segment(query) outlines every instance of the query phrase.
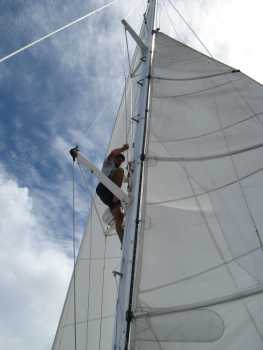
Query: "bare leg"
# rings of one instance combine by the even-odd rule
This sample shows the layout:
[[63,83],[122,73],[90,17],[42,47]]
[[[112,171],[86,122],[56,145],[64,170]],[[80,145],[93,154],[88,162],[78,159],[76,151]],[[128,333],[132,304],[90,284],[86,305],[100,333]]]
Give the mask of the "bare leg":
[[121,243],[122,243],[123,237],[123,231],[122,224],[124,215],[123,214],[121,210],[120,205],[118,205],[112,209],[112,214],[114,218],[115,222],[116,230],[119,237]]
[[[122,224],[124,215],[122,213],[120,205],[118,205],[112,209],[112,214],[114,218],[115,222],[116,230],[118,235],[121,242],[122,244],[123,236],[123,231]],[[124,174],[124,170],[121,168],[117,168],[113,173],[111,177],[111,179],[117,186],[121,187],[122,185]],[[117,202],[118,200],[118,198],[114,197],[113,200],[113,202]]]

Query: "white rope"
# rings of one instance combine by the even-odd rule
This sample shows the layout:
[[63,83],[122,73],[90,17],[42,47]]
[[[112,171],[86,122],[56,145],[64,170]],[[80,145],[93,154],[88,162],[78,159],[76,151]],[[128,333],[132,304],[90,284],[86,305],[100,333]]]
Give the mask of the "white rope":
[[99,8],[94,10],[83,16],[63,26],[44,36],[32,42],[1,58],[0,59],[0,63],[4,62],[5,61],[23,51],[37,44],[66,29],[77,23],[78,23],[91,16],[114,4],[114,3],[119,0],[114,0],[109,3]]

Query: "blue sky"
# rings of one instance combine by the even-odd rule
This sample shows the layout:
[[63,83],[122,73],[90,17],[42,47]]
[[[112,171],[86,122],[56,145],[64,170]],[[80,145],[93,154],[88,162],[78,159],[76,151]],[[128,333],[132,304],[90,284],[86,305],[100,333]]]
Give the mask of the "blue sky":
[[[120,20],[130,12],[131,8],[127,1],[120,0],[114,5],[0,64],[0,204],[1,212],[0,227],[2,246],[0,260],[2,268],[0,286],[0,347],[9,350],[45,350],[50,348],[72,268],[72,250],[71,246],[72,222],[71,216],[72,202],[72,172],[68,149],[75,144],[80,145],[82,152],[99,165],[105,153],[121,94],[124,79],[123,66],[127,66],[127,59],[124,55],[124,36]],[[260,27],[262,8],[261,1],[251,1],[249,7],[246,1],[228,0],[215,0],[212,5],[208,0],[184,1],[171,0],[185,16],[216,58],[236,67],[263,83],[262,55]],[[76,0],[16,0],[0,2],[0,33],[0,58],[5,55],[106,3],[106,1]],[[161,16],[161,29],[198,49],[203,49],[166,1],[169,13],[174,21],[174,27],[170,26],[168,20]],[[81,235],[89,205],[89,194],[78,188],[77,225],[78,239]],[[142,17],[133,15],[128,20],[137,28]],[[143,9],[144,1],[136,0],[136,8]],[[90,186],[94,189],[94,180],[90,175]],[[162,3],[162,15],[166,14]]]

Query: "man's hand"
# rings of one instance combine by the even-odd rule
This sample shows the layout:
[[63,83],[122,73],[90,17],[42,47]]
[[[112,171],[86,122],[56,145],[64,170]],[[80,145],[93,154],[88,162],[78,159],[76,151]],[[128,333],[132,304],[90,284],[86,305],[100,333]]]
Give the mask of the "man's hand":
[[125,151],[129,149],[129,144],[124,144],[122,147],[122,151]]

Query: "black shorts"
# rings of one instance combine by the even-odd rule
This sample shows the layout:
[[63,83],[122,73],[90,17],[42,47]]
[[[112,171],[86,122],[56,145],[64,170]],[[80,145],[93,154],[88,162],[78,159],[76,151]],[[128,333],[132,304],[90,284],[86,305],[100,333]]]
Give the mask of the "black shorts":
[[96,189],[96,192],[98,196],[99,196],[103,203],[107,205],[111,210],[115,207],[118,206],[122,205],[121,204],[120,200],[113,202],[114,195],[101,183],[99,183]]

